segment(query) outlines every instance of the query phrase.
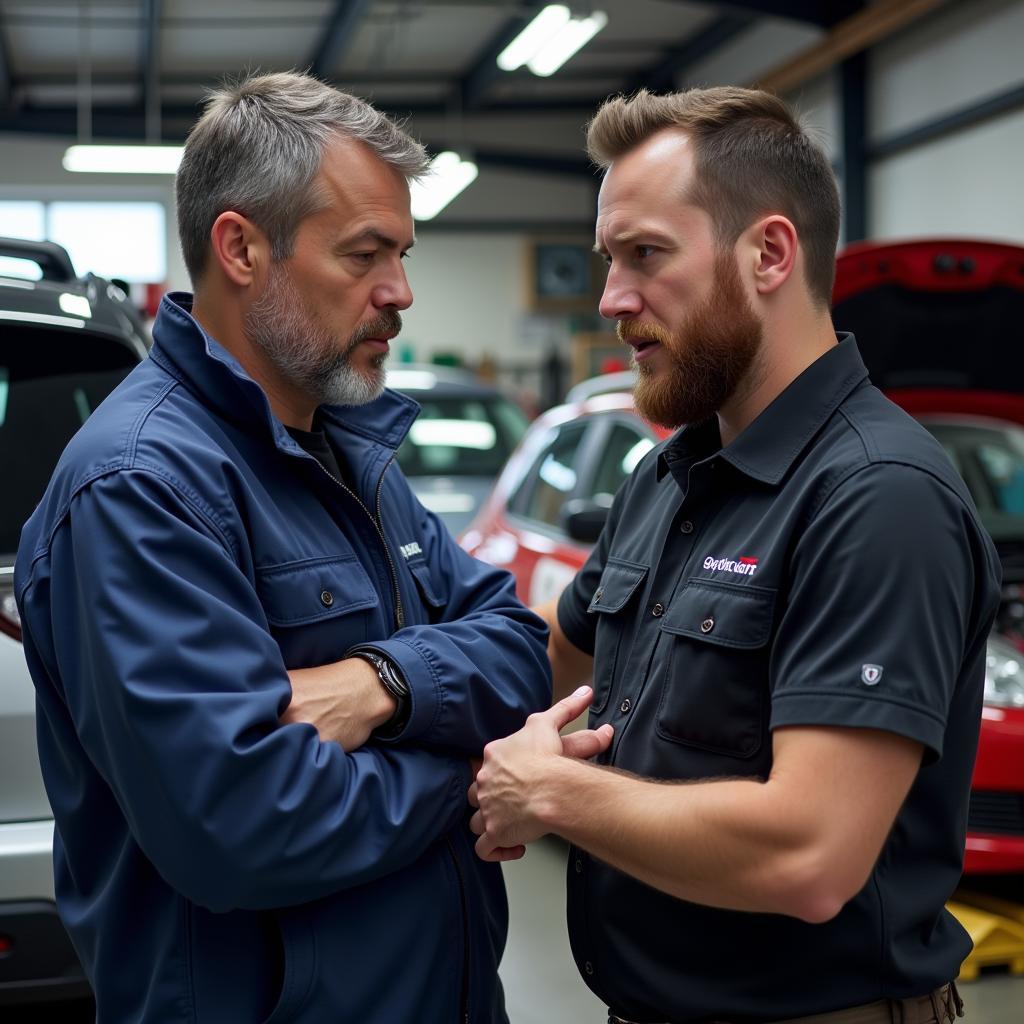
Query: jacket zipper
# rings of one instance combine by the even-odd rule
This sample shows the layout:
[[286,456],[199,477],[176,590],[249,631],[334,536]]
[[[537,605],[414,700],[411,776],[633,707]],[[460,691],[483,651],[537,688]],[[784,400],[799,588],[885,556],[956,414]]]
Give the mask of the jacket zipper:
[[357,494],[342,481],[338,480],[317,458],[312,459],[326,475],[352,498],[364,512],[374,527],[380,539],[387,561],[391,575],[395,602],[395,618],[396,630],[404,627],[404,612],[401,599],[398,574],[383,530],[381,511],[382,490],[385,474],[396,457],[393,453],[381,473],[377,486],[375,499],[376,503],[376,517],[372,514]]
[[468,1008],[470,967],[469,962],[469,925],[468,912],[463,873],[459,864],[454,844],[450,836],[446,836],[446,842],[454,867],[458,883],[460,904],[463,928],[463,958],[461,982],[459,1024],[470,1024],[470,1017]]

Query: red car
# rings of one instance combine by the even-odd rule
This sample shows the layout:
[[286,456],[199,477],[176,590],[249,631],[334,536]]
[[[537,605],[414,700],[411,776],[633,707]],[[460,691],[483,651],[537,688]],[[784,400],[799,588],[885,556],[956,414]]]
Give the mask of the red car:
[[[941,442],[966,481],[1002,558],[1005,599],[990,642],[979,752],[971,789],[965,873],[1024,872],[1024,352],[1012,344],[1024,311],[1024,247],[960,240],[924,240],[911,242],[855,245],[838,256],[833,311],[836,328],[855,332],[874,383],[924,424]],[[515,573],[520,597],[531,605],[556,597],[584,561],[603,524],[614,493],[645,452],[669,434],[639,417],[628,392],[602,394],[600,377],[536,420],[510,459],[495,488],[460,541],[469,552]]]

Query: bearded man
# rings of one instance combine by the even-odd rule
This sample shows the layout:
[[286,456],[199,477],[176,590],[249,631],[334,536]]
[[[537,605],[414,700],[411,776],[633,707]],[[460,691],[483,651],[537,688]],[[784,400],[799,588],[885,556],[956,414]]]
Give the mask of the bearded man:
[[[573,952],[584,980],[610,1008],[610,1022],[936,1022],[960,1012],[954,979],[971,941],[944,906],[961,876],[968,795],[981,709],[987,638],[999,597],[999,563],[965,488],[937,442],[871,385],[852,336],[835,334],[829,311],[839,219],[838,195],[829,162],[779,99],[758,91],[720,88],[610,101],[589,126],[590,155],[604,168],[595,237],[609,268],[600,310],[634,352],[637,408],[654,422],[682,429],[646,457],[622,487],[594,553],[558,601],[543,608],[557,697],[589,677],[593,682],[489,747],[470,795],[481,858],[508,859],[545,832],[569,840],[568,915]],[[590,703],[590,725],[603,749],[597,765],[567,755],[557,731]]]
[[301,74],[259,76],[215,94],[189,137],[176,185],[180,237],[196,293],[165,297],[156,320],[152,353],[91,417],[69,446],[23,535],[15,578],[27,655],[38,694],[39,757],[56,822],[54,857],[58,907],[95,991],[98,1022],[403,1022],[506,1022],[497,970],[508,922],[500,869],[474,858],[465,793],[484,743],[521,726],[529,712],[551,703],[544,625],[515,599],[511,576],[470,559],[416,499],[392,461],[419,407],[383,387],[383,363],[412,297],[401,262],[414,242],[408,181],[426,168],[423,148],[367,104]]

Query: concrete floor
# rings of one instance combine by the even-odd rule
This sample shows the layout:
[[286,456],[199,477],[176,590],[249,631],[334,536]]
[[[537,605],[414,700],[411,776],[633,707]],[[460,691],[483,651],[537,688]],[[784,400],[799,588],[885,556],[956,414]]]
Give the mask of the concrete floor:
[[[501,970],[510,1024],[607,1024],[607,1010],[583,984],[570,953],[565,923],[564,881],[566,850],[558,841],[546,840],[532,845],[524,859],[504,865],[510,908],[510,935]],[[960,986],[969,1024],[1024,1024],[1024,976],[1012,977],[1005,972],[984,973],[977,981]]]

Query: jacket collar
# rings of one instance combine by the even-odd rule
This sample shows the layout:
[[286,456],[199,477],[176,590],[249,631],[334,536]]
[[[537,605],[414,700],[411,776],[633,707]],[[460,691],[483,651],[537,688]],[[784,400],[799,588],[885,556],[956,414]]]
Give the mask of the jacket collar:
[[[183,291],[163,296],[153,328],[154,345],[149,356],[223,417],[247,429],[269,431],[277,447],[294,454],[301,454],[300,448],[272,412],[266,395],[233,355],[212,337],[192,315],[192,295]],[[320,410],[326,424],[392,449],[398,449],[420,409],[415,400],[387,389],[378,399],[363,406],[322,406]]]
[[747,476],[768,484],[778,484],[808,443],[852,391],[869,377],[852,333],[838,334],[838,344],[824,353],[808,367],[729,445],[719,450],[721,442],[716,418],[684,429],[667,443],[659,457],[658,480],[668,472],[672,463],[684,459],[691,461],[717,454]]

